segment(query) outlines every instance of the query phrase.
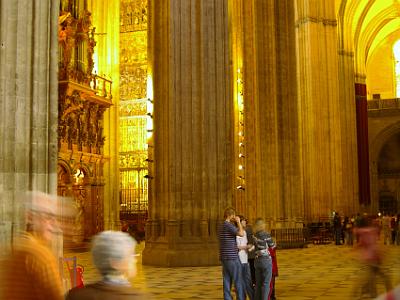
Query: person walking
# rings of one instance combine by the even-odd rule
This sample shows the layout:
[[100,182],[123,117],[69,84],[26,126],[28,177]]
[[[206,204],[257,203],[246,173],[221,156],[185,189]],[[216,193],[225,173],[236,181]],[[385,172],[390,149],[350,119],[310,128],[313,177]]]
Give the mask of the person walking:
[[93,240],[91,252],[94,264],[102,276],[102,280],[92,284],[87,285],[82,288],[75,288],[69,291],[65,300],[90,300],[94,299],[101,300],[128,300],[150,299],[150,295],[139,292],[132,288],[131,283],[127,280],[136,276],[136,257],[135,253],[136,241],[127,233],[116,231],[104,231],[95,236]]
[[238,254],[238,249],[236,240],[236,236],[244,237],[244,230],[240,221],[240,219],[236,214],[235,210],[231,207],[224,210],[224,221],[219,230],[219,241],[220,259],[222,267],[223,287],[223,294],[224,300],[232,300],[231,289],[233,284],[235,285],[237,300],[245,300],[241,272],[241,265]]
[[254,230],[253,243],[255,247],[255,251],[256,255],[255,260],[255,273],[256,277],[255,300],[269,300],[271,291],[270,287],[272,275],[272,260],[271,255],[269,249],[275,249],[275,244],[270,234],[266,230],[266,226],[264,220],[259,217],[255,222],[254,226]]
[[370,297],[376,297],[377,290],[376,289],[376,279],[379,275],[383,280],[387,291],[389,291],[392,287],[389,276],[387,276],[382,268],[382,253],[378,243],[379,239],[379,229],[377,226],[373,226],[370,221],[366,226],[356,228],[356,233],[359,239],[356,248],[359,252],[360,261],[365,265],[365,271],[361,278],[359,286],[360,290],[355,289],[355,296],[360,291],[362,296],[367,295]]

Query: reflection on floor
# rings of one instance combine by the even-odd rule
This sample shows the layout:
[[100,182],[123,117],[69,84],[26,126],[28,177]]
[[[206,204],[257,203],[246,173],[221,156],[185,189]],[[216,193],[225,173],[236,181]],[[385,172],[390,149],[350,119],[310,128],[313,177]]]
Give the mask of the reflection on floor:
[[[360,275],[360,267],[356,258],[356,251],[348,246],[330,244],[326,245],[311,245],[303,249],[278,250],[279,276],[276,282],[276,295],[279,300],[305,300],[318,299],[325,300],[333,299],[337,300],[358,299],[352,295]],[[137,275],[132,282],[135,288],[152,293],[155,299],[222,299],[222,289],[221,266],[209,267],[162,268],[143,266],[139,258]],[[393,285],[400,284],[400,246],[382,246],[385,252],[384,270],[390,275]],[[79,264],[85,266],[84,277],[85,284],[98,280],[99,276],[91,263],[90,254],[86,253],[80,253],[66,254],[66,256],[77,255]],[[378,292],[384,292],[383,282],[378,287]],[[144,246],[140,244],[138,251],[142,250]]]

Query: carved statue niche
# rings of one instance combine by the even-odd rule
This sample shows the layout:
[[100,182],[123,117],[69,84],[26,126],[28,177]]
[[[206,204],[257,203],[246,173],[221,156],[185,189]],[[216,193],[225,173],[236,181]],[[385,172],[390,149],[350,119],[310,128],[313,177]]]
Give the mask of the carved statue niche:
[[76,21],[69,12],[65,12],[63,11],[59,17],[58,37],[60,53],[59,80],[67,80],[72,67],[71,62],[73,52],[75,43]]

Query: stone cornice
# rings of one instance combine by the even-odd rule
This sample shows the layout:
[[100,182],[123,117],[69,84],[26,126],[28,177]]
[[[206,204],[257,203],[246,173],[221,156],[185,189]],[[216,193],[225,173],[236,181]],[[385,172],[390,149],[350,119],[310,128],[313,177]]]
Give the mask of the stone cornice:
[[342,49],[338,51],[338,54],[342,56],[353,57],[354,57],[354,52],[345,50],[343,49]]

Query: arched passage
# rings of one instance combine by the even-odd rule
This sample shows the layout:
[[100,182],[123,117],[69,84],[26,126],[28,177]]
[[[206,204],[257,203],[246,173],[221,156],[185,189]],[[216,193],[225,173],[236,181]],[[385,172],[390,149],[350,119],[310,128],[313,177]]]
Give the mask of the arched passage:
[[[400,121],[387,126],[378,133],[370,144],[370,159],[371,189],[371,208],[374,213],[380,210],[389,210],[395,214],[400,207],[397,203],[399,199],[400,172],[400,161],[396,154],[399,153],[400,147]],[[397,173],[396,172],[397,168],[399,169]]]

